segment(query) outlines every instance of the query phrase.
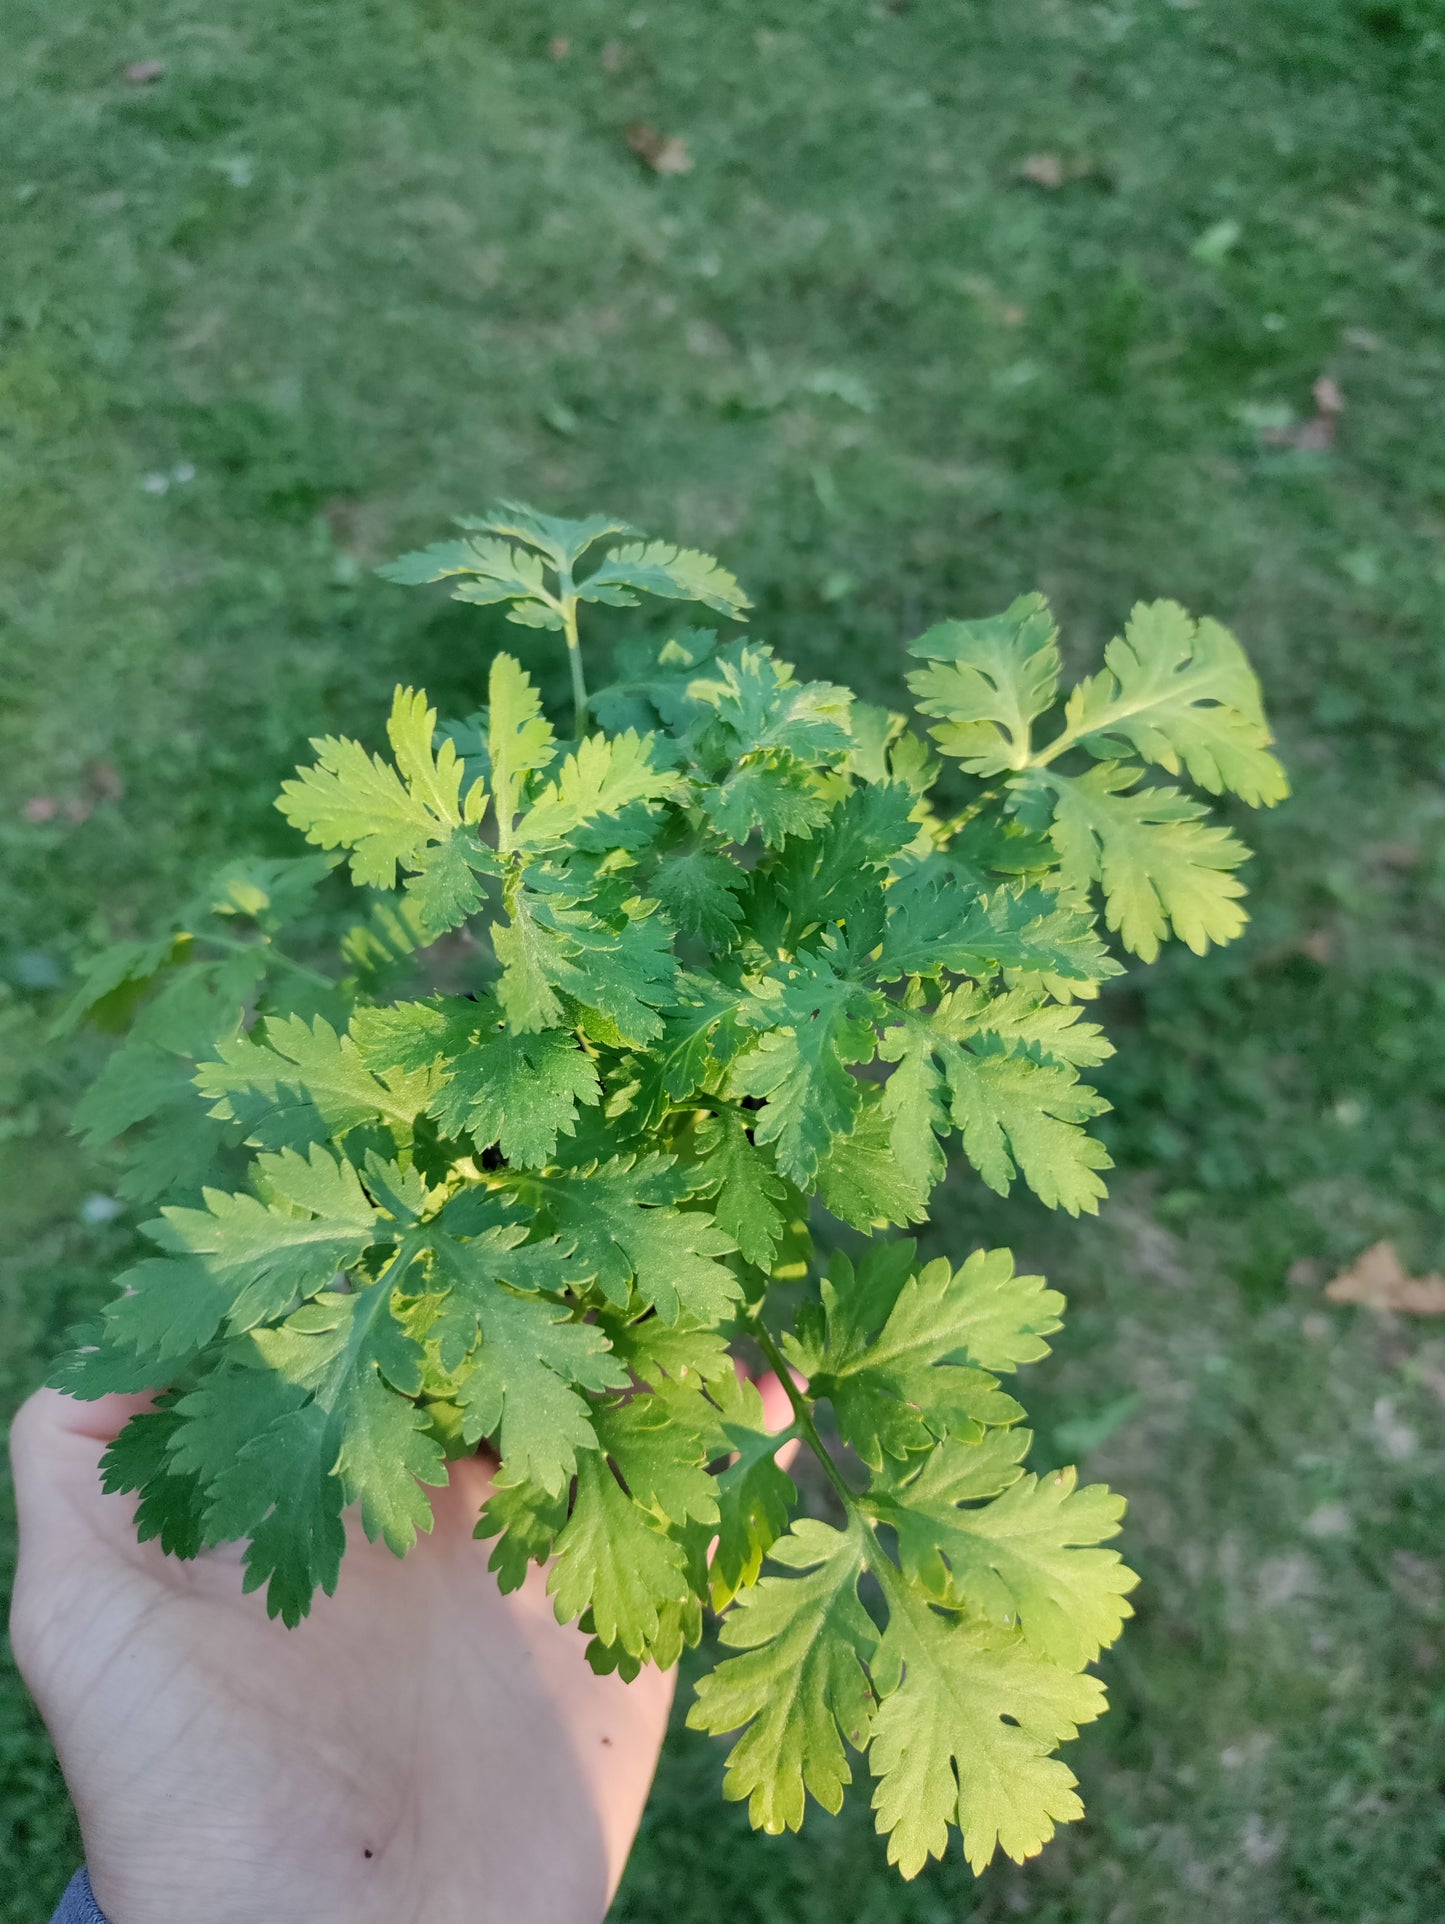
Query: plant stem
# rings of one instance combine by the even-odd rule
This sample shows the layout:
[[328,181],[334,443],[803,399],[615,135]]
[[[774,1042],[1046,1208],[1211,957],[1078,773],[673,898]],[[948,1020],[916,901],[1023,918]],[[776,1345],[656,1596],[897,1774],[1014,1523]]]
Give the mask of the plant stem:
[[307,966],[295,961],[274,946],[268,937],[257,943],[247,943],[234,938],[208,932],[200,932],[194,939],[208,943],[223,950],[240,954],[265,951],[276,964],[289,972],[318,986],[329,990],[337,988],[335,980]]
[[940,845],[945,845],[953,839],[961,829],[978,816],[993,797],[991,792],[966,806],[956,814],[939,825],[936,834]]
[[1071,730],[1066,728],[1058,737],[1038,751],[1032,753],[1027,766],[1034,768],[1046,767],[1060,755],[1073,746],[1079,738]]
[[559,601],[568,651],[574,709],[574,733],[579,743],[584,739],[588,717],[588,699],[581,653],[577,617],[577,596],[571,589],[570,579],[561,583],[563,591]]
[[941,845],[946,846],[965,826],[999,802],[1001,792],[999,788],[991,786],[983,791],[974,801],[966,805],[953,816],[941,823],[936,833]]
[[818,1433],[809,1400],[797,1388],[786,1360],[775,1340],[762,1321],[760,1312],[753,1312],[752,1323],[756,1338],[784,1389],[794,1410],[796,1430],[818,1459],[850,1516],[859,1516],[854,1496]]
[[1152,695],[1133,701],[1119,700],[1094,717],[1085,727],[1066,726],[1056,738],[1041,749],[1030,753],[1027,766],[1044,767],[1088,736],[1105,734],[1120,721],[1158,705],[1158,697]]

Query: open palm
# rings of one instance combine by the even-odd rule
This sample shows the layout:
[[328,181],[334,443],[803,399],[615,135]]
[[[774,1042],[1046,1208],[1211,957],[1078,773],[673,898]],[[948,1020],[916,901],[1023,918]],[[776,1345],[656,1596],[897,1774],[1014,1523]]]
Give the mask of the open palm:
[[80,1817],[96,1898],[114,1924],[329,1924],[531,1924],[600,1920],[622,1870],[655,1767],[672,1693],[672,1678],[648,1669],[632,1686],[590,1672],[579,1631],[556,1624],[540,1571],[515,1595],[502,1596],[471,1533],[489,1482],[480,1459],[453,1464],[449,1487],[435,1493],[436,1528],[403,1563],[353,1530],[338,1589],[294,1632],[268,1619],[260,1596],[242,1594],[239,1552],[217,1551],[183,1564],[134,1539],[131,1501],[100,1491],[98,1457],[141,1400],[114,1396],[89,1405],[43,1390],[22,1406],[11,1435],[22,1543],[11,1617],[15,1657],[52,1734]]

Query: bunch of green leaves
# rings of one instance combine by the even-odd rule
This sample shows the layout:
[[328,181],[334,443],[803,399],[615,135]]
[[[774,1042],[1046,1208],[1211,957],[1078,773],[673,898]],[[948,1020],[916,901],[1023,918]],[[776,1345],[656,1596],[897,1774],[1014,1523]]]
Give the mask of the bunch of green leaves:
[[[575,738],[560,743],[523,666],[499,652],[478,712],[441,724],[421,693],[396,691],[386,756],[328,737],[278,801],[315,854],[228,869],[153,942],[119,944],[98,958],[72,1013],[130,1029],[82,1108],[89,1134],[125,1139],[128,1193],[163,1205],[100,1324],[80,1332],[53,1380],[77,1394],[156,1389],[105,1457],[108,1484],[138,1494],[138,1530],[179,1556],[243,1539],[247,1581],[288,1624],[337,1583],[349,1519],[402,1554],[426,1528],[448,1458],[487,1446],[499,1465],[479,1530],[504,1589],[541,1563],[560,1619],[581,1621],[601,1670],[673,1664],[714,1609],[727,1655],[699,1685],[692,1722],[737,1737],[725,1786],[766,1830],[797,1828],[808,1796],[835,1811],[862,1757],[891,1858],[911,1877],[958,1827],[971,1864],[1032,1854],[1081,1806],[1055,1750],[1105,1704],[1089,1665],[1122,1629],[1134,1577],[1111,1548],[1123,1502],[1065,1469],[1028,1473],[1023,1409],[1001,1380],[1046,1354],[1064,1299],[998,1249],[919,1264],[913,1241],[885,1233],[924,1222],[951,1153],[1001,1195],[1021,1180],[1049,1207],[1094,1212],[1109,1159],[1088,1126],[1105,1106],[1084,1078],[1110,1051],[1086,1007],[1127,949],[1148,960],[1171,931],[1197,950],[1238,933],[1244,846],[1184,786],[1269,804],[1285,793],[1251,672],[1231,635],[1167,602],[1138,607],[1102,667],[1059,700],[1060,660],[1048,606],[1031,595],[994,620],[943,622],[917,641],[909,683],[933,741],[833,684],[803,680],[764,643],[688,626],[625,641],[612,682],[588,694],[577,611],[663,596],[742,622],[747,600],[711,558],[640,540],[614,520],[560,521],[510,504],[386,572],[563,632],[574,671]],[[770,1433],[744,1356],[778,1370],[794,1420]],[[359,897],[329,971],[316,966],[344,865]],[[811,1510],[776,1458],[796,1438],[817,1458]]]

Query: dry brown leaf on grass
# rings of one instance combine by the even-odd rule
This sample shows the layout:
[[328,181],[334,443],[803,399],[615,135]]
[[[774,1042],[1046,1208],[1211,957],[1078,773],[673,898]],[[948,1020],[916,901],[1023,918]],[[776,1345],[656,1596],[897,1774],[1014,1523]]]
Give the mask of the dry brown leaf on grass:
[[1314,452],[1324,452],[1333,447],[1338,419],[1345,409],[1345,397],[1339,383],[1329,374],[1321,374],[1312,385],[1311,394],[1315,408],[1315,414],[1303,423],[1269,427],[1262,432],[1261,438],[1268,446],[1291,447]]
[[1365,844],[1359,852],[1362,863],[1372,866],[1382,865],[1399,872],[1408,872],[1418,868],[1422,853],[1416,844],[1404,840]]
[[85,765],[83,793],[59,797],[43,793],[32,796],[24,803],[21,813],[28,824],[39,826],[61,819],[78,825],[87,820],[101,803],[116,803],[123,799],[125,792],[123,777],[110,761],[100,759]]
[[92,812],[93,802],[82,796],[70,796],[58,799],[48,795],[37,795],[26,802],[22,811],[25,820],[32,825],[43,825],[60,819],[78,825],[85,822]]
[[1056,189],[1062,185],[1065,175],[1063,162],[1057,154],[1045,152],[1029,156],[1022,161],[1017,170],[1020,177],[1036,185],[1049,189]]
[[1391,1241],[1381,1241],[1368,1249],[1326,1286],[1325,1296],[1333,1302],[1361,1304],[1372,1308],[1422,1316],[1445,1315],[1445,1277],[1435,1273],[1415,1278],[1405,1270]]
[[1078,157],[1067,161],[1056,152],[1045,151],[1026,156],[1014,170],[1016,178],[1049,191],[1057,190],[1068,183],[1093,179],[1097,184],[1108,186],[1113,183],[1109,169],[1086,157]]
[[125,796],[125,783],[120,773],[110,761],[102,758],[88,763],[84,772],[85,787],[88,795],[95,802],[119,802]]
[[1323,416],[1336,416],[1344,410],[1345,404],[1343,392],[1338,382],[1329,374],[1321,374],[1312,385],[1311,393],[1318,411]]
[[632,151],[657,174],[680,175],[691,171],[693,163],[686,141],[678,136],[664,136],[647,123],[636,122],[629,125],[626,131],[627,142]]

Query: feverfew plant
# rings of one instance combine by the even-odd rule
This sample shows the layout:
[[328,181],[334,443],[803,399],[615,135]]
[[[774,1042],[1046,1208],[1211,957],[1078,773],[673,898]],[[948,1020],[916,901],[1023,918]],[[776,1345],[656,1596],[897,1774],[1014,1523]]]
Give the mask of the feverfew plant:
[[[479,1529],[504,1590],[545,1561],[559,1619],[580,1619],[599,1670],[674,1664],[714,1609],[726,1655],[699,1683],[691,1723],[736,1738],[724,1787],[770,1832],[799,1826],[807,1796],[835,1812],[862,1757],[891,1859],[911,1878],[959,1827],[970,1864],[1030,1856],[1082,1808],[1056,1748],[1105,1707],[1091,1663],[1121,1632],[1135,1578],[1111,1548],[1124,1503],[1066,1468],[1027,1473],[1024,1410],[1001,1380],[1045,1354],[1064,1300],[999,1248],[921,1263],[900,1230],[924,1222],[951,1150],[1000,1195],[1021,1179],[1051,1208],[1094,1213],[1110,1158],[1087,1126],[1107,1106],[1083,1078],[1111,1049],[1085,1009],[1126,950],[1149,961],[1171,933],[1199,952],[1240,932],[1243,846],[1188,788],[1270,805],[1287,792],[1249,666],[1229,632],[1166,601],[1137,607],[1099,670],[1061,696],[1055,624],[1038,594],[993,619],[940,622],[915,643],[909,685],[932,740],[831,682],[804,681],[764,643],[691,625],[625,643],[612,681],[589,695],[578,616],[656,596],[741,624],[749,603],[724,567],[603,518],[567,522],[509,504],[382,572],[562,633],[573,677],[573,740],[560,743],[524,667],[508,652],[492,660],[484,709],[441,725],[423,693],[397,689],[386,756],[328,737],[277,804],[315,854],[229,866],[152,942],[120,942],[97,959],[71,1014],[131,1028],[81,1106],[90,1139],[127,1138],[129,1197],[164,1204],[101,1322],[81,1332],[53,1380],[76,1395],[158,1389],[105,1456],[108,1487],[138,1493],[137,1529],[177,1556],[244,1539],[246,1580],[289,1625],[339,1579],[347,1514],[401,1555],[427,1527],[448,1459],[487,1445],[500,1465]],[[360,897],[332,970],[317,968],[318,892],[343,862]],[[737,1359],[763,1357],[789,1389],[794,1421],[773,1434]],[[812,1515],[776,1455],[795,1437],[818,1463]],[[942,755],[961,806],[934,805]]]

